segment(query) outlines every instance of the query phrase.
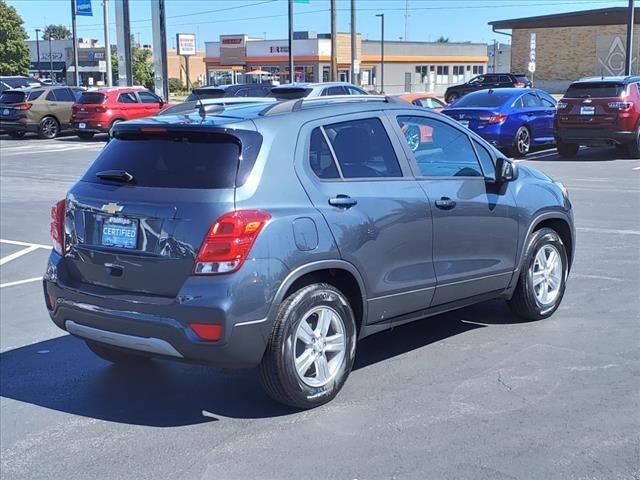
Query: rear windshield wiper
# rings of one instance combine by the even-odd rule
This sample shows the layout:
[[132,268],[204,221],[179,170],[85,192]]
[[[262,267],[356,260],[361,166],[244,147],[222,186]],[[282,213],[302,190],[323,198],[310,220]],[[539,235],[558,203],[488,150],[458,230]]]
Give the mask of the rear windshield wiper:
[[129,183],[133,181],[134,179],[133,175],[128,172],[124,170],[105,170],[95,174],[98,178],[106,180],[118,181],[120,182]]

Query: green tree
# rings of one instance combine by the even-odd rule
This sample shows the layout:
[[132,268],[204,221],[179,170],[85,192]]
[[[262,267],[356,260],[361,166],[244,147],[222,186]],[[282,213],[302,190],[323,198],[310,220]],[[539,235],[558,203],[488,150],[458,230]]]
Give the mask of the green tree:
[[67,39],[72,37],[72,32],[65,26],[61,24],[59,25],[55,25],[51,24],[53,25],[49,25],[44,29],[42,37],[43,40],[49,40],[49,36],[53,40],[60,40]]
[[[152,50],[142,48],[139,44],[135,43],[132,35],[131,47],[132,65],[132,73],[134,85],[141,85],[149,89],[153,89],[154,85],[154,76],[153,65],[151,60],[152,54]],[[118,57],[117,52],[112,52],[112,77],[114,84],[118,81],[119,70],[118,65]]]
[[112,73],[112,84],[117,86],[118,82],[117,84],[119,77],[119,68],[117,55],[116,51],[112,51],[111,55]]
[[449,43],[449,38],[447,37],[441,36],[435,41],[438,43]]
[[23,21],[14,7],[7,6],[4,0],[0,0],[0,75],[28,75],[31,63],[30,52],[29,48],[26,42],[27,35],[22,25]]

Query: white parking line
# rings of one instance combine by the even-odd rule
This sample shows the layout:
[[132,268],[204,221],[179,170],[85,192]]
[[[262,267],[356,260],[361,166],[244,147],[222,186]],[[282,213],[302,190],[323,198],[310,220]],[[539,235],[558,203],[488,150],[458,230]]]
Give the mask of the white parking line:
[[0,243],[29,247],[32,246],[43,249],[52,249],[51,245],[47,245],[34,243],[30,243],[19,241],[4,239],[0,239]]
[[640,170],[640,166],[632,168],[632,170]]
[[0,284],[0,288],[10,287],[38,281],[42,281],[43,277],[41,276],[39,277],[35,277],[23,280],[22,280]]
[[577,227],[576,230],[585,232],[598,233],[614,234],[623,235],[636,235],[640,236],[640,231],[634,230],[612,229],[601,228],[583,227]]
[[1,266],[9,262],[29,253],[39,249],[39,247],[35,246],[32,246],[28,247],[13,253],[7,256],[0,258],[0,266]]

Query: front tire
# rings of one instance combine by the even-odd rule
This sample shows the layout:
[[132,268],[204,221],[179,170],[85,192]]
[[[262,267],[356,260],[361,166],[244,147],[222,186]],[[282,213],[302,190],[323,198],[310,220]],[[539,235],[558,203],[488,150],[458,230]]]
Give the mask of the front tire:
[[565,247],[560,237],[555,230],[548,228],[543,228],[534,232],[530,238],[525,253],[517,286],[512,297],[507,303],[513,313],[527,320],[539,320],[551,316],[558,308],[562,300],[565,290],[568,271],[568,259]]
[[127,353],[123,351],[90,341],[86,341],[86,344],[93,353],[104,360],[115,364],[130,365],[142,363],[148,361],[148,357],[142,354],[139,354]]
[[58,134],[60,130],[60,126],[58,122],[55,118],[50,116],[45,116],[40,122],[38,128],[38,134],[40,138],[45,139],[54,139]]
[[640,158],[640,127],[636,130],[635,139],[626,145],[629,156],[636,159]]
[[348,377],[352,367],[355,355],[357,332],[354,315],[347,298],[337,289],[331,285],[323,283],[317,283],[305,287],[288,296],[279,307],[267,349],[258,370],[260,381],[267,394],[280,403],[304,409],[313,408],[329,402],[338,394]]

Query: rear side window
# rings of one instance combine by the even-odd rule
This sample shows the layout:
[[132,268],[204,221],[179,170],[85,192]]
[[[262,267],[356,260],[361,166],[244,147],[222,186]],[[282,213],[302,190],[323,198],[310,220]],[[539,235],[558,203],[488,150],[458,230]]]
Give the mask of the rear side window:
[[75,98],[70,90],[66,88],[63,88],[59,89],[53,90],[55,97],[56,100],[62,102],[75,102]]
[[27,101],[33,101],[37,99],[43,94],[44,90],[33,90],[35,91],[31,91],[28,96]]
[[343,86],[333,86],[333,87],[325,88],[322,93],[322,96],[345,95],[347,94]]
[[624,93],[625,88],[624,84],[613,82],[581,82],[570,85],[565,95],[566,98],[596,98],[619,97]]
[[311,167],[318,178],[325,179],[336,179],[340,177],[333,156],[324,136],[322,129],[318,127],[313,130],[310,141],[310,150],[309,159]]
[[102,104],[105,100],[105,95],[101,93],[95,92],[83,92],[80,96],[77,103],[84,104]]
[[[21,103],[25,101],[26,93],[20,92],[6,91],[0,95],[0,103],[4,104]],[[39,92],[42,93],[42,91]]]
[[499,90],[494,90],[489,93],[489,91],[485,91],[464,96],[455,103],[455,108],[466,107],[464,108],[483,107],[498,107],[502,105],[511,98],[512,94],[500,92]]
[[134,93],[133,92],[130,92],[126,93],[120,93],[118,97],[118,103],[124,103],[129,104],[134,103],[138,103]]
[[231,188],[235,187],[241,147],[233,140],[214,140],[205,136],[178,136],[173,138],[123,139],[114,139],[110,141],[83,177],[83,181],[94,183],[111,183],[96,177],[96,173],[107,170],[124,170],[134,176],[133,185],[143,187],[212,189],[221,188]]
[[500,75],[499,78],[499,82],[502,83],[513,83],[513,81],[510,76],[504,75]]
[[325,126],[324,129],[332,145],[342,175],[345,179],[354,178],[369,178],[402,177],[402,172],[390,140],[380,120],[376,118],[355,120]]

